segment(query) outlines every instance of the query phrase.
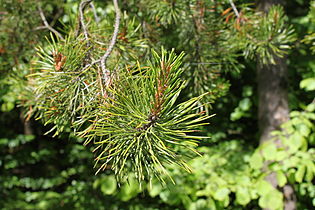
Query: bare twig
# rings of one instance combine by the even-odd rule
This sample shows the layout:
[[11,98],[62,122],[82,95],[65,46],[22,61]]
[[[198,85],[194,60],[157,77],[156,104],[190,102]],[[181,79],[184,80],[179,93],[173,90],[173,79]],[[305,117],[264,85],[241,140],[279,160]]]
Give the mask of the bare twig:
[[47,29],[47,27],[45,26],[40,26],[36,27],[33,29],[34,31],[38,30]]
[[226,64],[230,64],[233,62],[200,62],[198,63],[188,63],[188,65],[215,65]]
[[89,47],[89,43],[88,38],[89,40],[87,28],[84,20],[84,16],[83,11],[86,6],[86,5],[90,4],[92,0],[88,0],[84,1],[81,1],[79,8],[80,19],[80,23],[82,27],[85,39],[87,40],[88,44]]
[[106,87],[110,80],[111,80],[110,76],[110,72],[107,68],[106,70],[106,61],[110,55],[113,49],[116,42],[117,36],[119,31],[120,17],[120,12],[117,0],[113,0],[115,10],[116,14],[114,28],[114,30],[111,41],[104,55],[102,56],[101,61],[101,66],[103,81],[103,83]]
[[100,62],[100,59],[97,60],[92,62],[93,63],[88,64],[84,67],[83,68],[80,72],[83,72],[88,68],[94,65],[95,65],[95,64]]
[[233,1],[234,0],[229,0],[230,4],[232,7],[234,12],[238,19],[240,17],[239,13]]
[[100,45],[104,45],[102,46],[108,45],[104,43],[96,40],[94,40],[94,42]]
[[97,23],[99,23],[100,19],[97,14],[96,9],[92,1],[90,4],[90,6],[92,9],[94,16],[96,24]]
[[57,36],[63,41],[65,41],[65,40],[61,34],[49,25],[49,23],[48,23],[44,14],[41,7],[39,6],[38,5],[38,9],[42,20],[46,28],[52,32]]
[[56,14],[55,14],[51,22],[50,23],[51,26],[53,27],[57,21],[61,16],[64,12],[64,10],[65,9],[61,8],[59,9],[58,10]]

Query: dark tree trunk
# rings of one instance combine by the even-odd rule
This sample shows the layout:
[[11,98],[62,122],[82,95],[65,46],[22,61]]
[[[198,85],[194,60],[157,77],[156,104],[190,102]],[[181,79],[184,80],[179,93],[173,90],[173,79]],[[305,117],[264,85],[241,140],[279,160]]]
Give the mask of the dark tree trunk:
[[[280,125],[289,120],[288,96],[287,89],[287,71],[286,58],[280,58],[276,56],[274,57],[276,64],[274,65],[262,65],[258,58],[257,71],[258,93],[259,100],[258,109],[258,115],[260,135],[260,145],[267,141],[271,140],[271,132],[275,130],[280,130]],[[285,201],[284,210],[296,210],[296,200],[293,188],[291,185],[287,185],[282,188]],[[271,6],[277,4],[281,4],[284,2],[281,0],[261,0],[256,2],[257,4],[257,9],[264,12],[268,12]],[[266,180],[272,184],[276,189],[277,185],[277,181],[276,176],[274,173],[267,176]]]
[[32,129],[30,120],[25,119],[25,117],[23,113],[24,112],[20,112],[20,118],[21,122],[23,125],[23,130],[25,135],[31,135],[35,134],[33,133],[33,129]]
[[279,130],[281,125],[285,122],[289,120],[289,115],[287,87],[287,67],[285,61],[287,59],[283,58],[275,57],[276,65],[265,65],[258,63],[257,68],[258,95],[259,99],[258,114],[260,133],[260,143],[270,140],[271,136],[270,133],[275,130]]
[[278,4],[283,5],[284,1],[282,0],[256,0],[257,9],[260,11],[268,12],[270,7],[273,5],[277,5]]

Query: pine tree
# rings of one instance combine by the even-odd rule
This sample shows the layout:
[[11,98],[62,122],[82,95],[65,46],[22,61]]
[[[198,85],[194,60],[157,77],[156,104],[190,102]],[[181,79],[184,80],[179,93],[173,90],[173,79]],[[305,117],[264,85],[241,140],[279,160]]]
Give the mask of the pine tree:
[[[28,69],[30,63],[30,73],[22,84],[18,91],[22,92],[21,103],[28,111],[26,118],[33,116],[47,125],[47,135],[60,136],[69,132],[86,146],[93,148],[95,155],[96,178],[113,172],[118,182],[123,184],[127,178],[133,184],[133,175],[145,187],[148,180],[154,186],[158,182],[167,183],[166,179],[185,180],[196,179],[200,176],[208,176],[219,183],[193,185],[189,186],[198,192],[198,196],[205,196],[222,208],[226,207],[230,202],[230,193],[235,193],[237,205],[245,206],[252,201],[258,200],[258,205],[263,208],[282,209],[284,195],[281,191],[289,181],[297,186],[312,186],[312,149],[308,149],[305,144],[294,147],[296,135],[304,139],[313,124],[308,122],[301,135],[296,129],[293,121],[286,122],[286,128],[276,134],[278,140],[291,149],[287,150],[271,141],[260,145],[255,152],[235,141],[229,141],[233,134],[227,137],[227,143],[208,139],[209,132],[213,126],[208,122],[220,122],[228,134],[236,123],[226,124],[227,120],[211,118],[216,102],[229,91],[229,78],[244,73],[244,62],[257,63],[261,74],[265,74],[267,67],[275,67],[281,59],[285,58],[295,39],[294,30],[288,25],[282,6],[272,6],[267,13],[259,12],[251,5],[239,3],[244,1],[193,1],[183,0],[153,1],[147,0],[135,1],[103,2],[87,0],[79,3],[70,3],[71,9],[64,7],[66,12],[57,28],[52,26],[57,22],[50,15],[49,2],[43,1],[30,6],[31,14],[37,15],[31,24],[42,25],[35,30],[34,36],[26,37],[31,41],[38,36],[38,30],[50,31],[45,41],[36,46],[37,54],[31,62],[18,58],[25,62],[23,69]],[[238,109],[249,109],[248,100],[242,100],[234,111],[233,120],[240,119],[249,113],[240,113]],[[278,188],[272,188],[263,178],[270,173],[277,174]],[[281,164],[292,157],[299,160],[300,156],[304,157],[306,165],[289,165]],[[307,115],[299,113],[293,119],[311,119],[311,108],[307,107]],[[116,183],[111,174],[107,181],[102,178],[96,182],[95,186],[100,186],[102,181]],[[311,78],[301,83],[302,87],[310,88]],[[181,196],[182,187],[174,185],[175,192]],[[268,86],[274,77],[263,81],[263,88]],[[283,159],[276,159],[272,152],[281,154]],[[4,53],[8,62],[15,63],[11,57]],[[10,18],[4,18],[4,24],[11,25]],[[237,187],[225,183],[238,183],[242,179]],[[187,200],[183,199],[182,204],[187,208]],[[269,120],[264,111],[259,114]],[[268,131],[268,140],[274,136]],[[9,46],[10,40],[6,40],[5,47]],[[209,147],[198,147],[199,143]],[[237,162],[238,154],[243,154]],[[231,177],[230,168],[235,174]],[[193,173],[184,174],[183,170]],[[312,41],[312,35],[306,41]],[[270,198],[277,198],[273,203]],[[234,103],[217,103],[221,105]],[[29,52],[33,53],[31,46]]]
[[[198,103],[205,94],[179,103],[178,97],[186,85],[185,81],[181,79],[182,71],[181,64],[184,54],[176,56],[174,50],[170,52],[160,49],[161,55],[154,51],[148,53],[153,56],[149,62],[149,66],[143,64],[121,51],[112,51],[116,43],[120,21],[120,13],[116,0],[114,4],[116,15],[114,32],[110,43],[104,55],[100,55],[103,51],[101,40],[95,38],[100,34],[100,30],[94,29],[92,23],[89,27],[85,24],[84,9],[92,1],[81,1],[79,9],[79,28],[75,31],[70,31],[65,39],[59,33],[53,30],[50,39],[50,43],[46,49],[38,48],[38,59],[34,67],[35,72],[29,76],[33,84],[34,94],[33,104],[38,119],[42,119],[46,124],[52,124],[53,128],[49,132],[55,131],[55,136],[69,127],[80,136],[86,139],[85,144],[92,142],[96,145],[95,151],[97,151],[96,164],[101,163],[98,171],[109,166],[113,169],[118,179],[122,181],[131,170],[135,173],[139,181],[145,180],[153,174],[158,177],[166,171],[163,164],[170,163],[177,164],[189,171],[190,170],[182,157],[184,153],[176,147],[183,147],[195,152],[196,141],[204,138],[195,134],[199,126],[206,125],[209,117],[203,112],[198,111]],[[116,66],[110,70],[107,66],[107,61],[111,53],[116,53],[117,61],[110,61]],[[121,49],[131,47],[128,36],[120,39],[128,39],[128,43],[117,43],[116,47]],[[135,44],[139,44],[139,40],[135,40]],[[190,152],[185,150],[186,156]],[[133,26],[128,25],[129,30]],[[129,61],[131,64],[125,67]]]
[[[48,24],[39,4],[40,15],[45,25],[52,32],[49,45],[44,49],[38,46],[38,58],[34,66],[34,73],[29,76],[35,96],[31,101],[38,119],[53,126],[51,130],[57,135],[69,128],[78,135],[86,139],[85,146],[93,141],[96,153],[96,166],[99,165],[98,172],[109,167],[113,169],[118,179],[123,180],[131,170],[140,181],[166,173],[165,164],[177,164],[190,171],[183,156],[191,155],[187,149],[195,152],[196,141],[205,138],[195,134],[200,126],[208,124],[210,104],[227,89],[227,83],[218,76],[225,71],[238,68],[236,59],[239,55],[239,51],[243,50],[245,57],[253,58],[257,54],[263,63],[274,62],[272,54],[282,56],[292,39],[292,30],[285,27],[281,8],[273,8],[269,14],[264,17],[245,6],[240,14],[232,3],[232,9],[223,10],[224,4],[199,1],[194,2],[184,1],[169,2],[159,1],[140,1],[139,11],[153,11],[146,15],[139,26],[135,26],[136,20],[121,14],[117,1],[114,0],[115,18],[99,19],[90,0],[80,2],[78,15],[65,38]],[[176,56],[174,49],[169,52],[157,46],[173,46],[162,37],[169,32],[177,50],[183,50],[187,54],[185,58],[183,52]],[[134,2],[123,5],[129,9],[135,7]],[[192,35],[187,24],[189,23],[194,26]],[[189,92],[188,97],[183,97],[181,92]],[[109,45],[103,42],[107,38],[111,39]],[[152,46],[155,50],[148,50],[147,46]],[[114,33],[111,29],[110,25],[114,25]],[[89,4],[92,11],[87,11]],[[181,65],[182,61],[188,65]],[[106,50],[103,55],[105,45]]]

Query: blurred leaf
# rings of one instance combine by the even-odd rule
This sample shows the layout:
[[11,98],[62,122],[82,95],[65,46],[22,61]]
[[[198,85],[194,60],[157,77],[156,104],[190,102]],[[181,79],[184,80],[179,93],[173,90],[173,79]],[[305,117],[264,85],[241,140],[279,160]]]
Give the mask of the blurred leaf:
[[283,187],[287,182],[287,180],[285,174],[281,171],[277,171],[276,175],[277,173],[277,176],[278,186]]
[[306,90],[307,91],[311,91],[315,90],[315,78],[308,78],[303,80],[302,80],[300,84],[300,87]]
[[170,190],[165,190],[160,193],[160,197],[164,202],[168,204],[173,205],[179,204],[181,200],[180,199],[180,194],[178,193],[173,192]]
[[270,193],[265,194],[259,199],[259,203],[260,207],[265,208],[267,208],[273,210],[282,209],[283,207],[283,194],[278,191],[274,189],[270,191],[268,192]]
[[271,142],[272,143],[269,143],[265,144],[265,145],[262,149],[262,153],[265,159],[268,160],[275,160],[277,155],[277,149],[275,144]]
[[160,193],[163,189],[163,188],[160,182],[156,181],[152,181],[152,184],[148,184],[148,188],[147,186],[149,194],[152,197],[154,197],[160,194]]
[[250,162],[249,162],[251,167],[254,169],[259,169],[263,167],[263,159],[261,155],[257,150],[251,157]]
[[237,188],[236,195],[236,202],[244,206],[248,204],[249,203],[251,199],[249,194],[248,189],[241,186]]
[[304,165],[299,165],[296,173],[295,174],[295,180],[299,183],[301,183],[304,177],[306,169],[306,166]]
[[118,197],[123,201],[127,201],[131,199],[137,195],[140,191],[139,185],[137,181],[133,178],[130,178],[127,184],[126,182],[120,189],[119,194],[118,192]]
[[264,180],[260,180],[256,185],[256,188],[259,195],[263,196],[269,194],[269,192],[273,191],[274,189],[270,183]]
[[100,185],[101,183],[101,189],[102,193],[106,195],[110,195],[114,193],[115,193],[117,186],[116,180],[114,176],[113,175],[109,175],[109,176],[104,177],[101,182]]
[[249,110],[252,105],[252,103],[250,99],[249,98],[245,98],[241,100],[239,104],[239,106],[241,109],[241,110],[245,111]]
[[311,182],[313,180],[315,172],[315,164],[311,161],[307,161],[306,164],[307,170],[306,175],[305,177],[308,182]]
[[188,208],[188,210],[204,210],[213,209],[215,210],[216,208],[215,203],[211,200],[199,199],[195,202],[190,203],[190,204]]
[[218,191],[217,189],[213,195],[213,197],[217,200],[221,201],[225,200],[228,195],[229,195],[230,191],[228,188],[219,188]]

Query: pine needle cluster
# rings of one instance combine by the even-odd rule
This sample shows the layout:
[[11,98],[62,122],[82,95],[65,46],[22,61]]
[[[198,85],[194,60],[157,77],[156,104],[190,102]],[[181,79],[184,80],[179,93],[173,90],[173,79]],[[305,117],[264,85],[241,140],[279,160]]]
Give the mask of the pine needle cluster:
[[106,90],[112,97],[107,97],[105,103],[101,104],[95,116],[93,122],[81,135],[87,139],[86,144],[93,140],[97,146],[95,150],[98,154],[96,161],[100,166],[98,171],[104,170],[109,166],[113,169],[116,175],[121,179],[131,171],[135,173],[139,181],[143,180],[147,177],[158,176],[167,172],[163,163],[176,164],[190,171],[181,154],[173,149],[177,146],[187,148],[195,152],[194,147],[197,146],[197,141],[202,139],[202,136],[194,136],[194,134],[200,126],[205,125],[210,117],[203,112],[196,112],[200,100],[202,96],[193,98],[187,101],[178,104],[178,98],[182,90],[185,86],[185,82],[180,79],[183,71],[180,67],[184,54],[182,53],[177,57],[173,50],[169,53],[162,49],[161,56],[153,50],[153,60],[148,67],[144,67],[138,66],[133,69],[123,69],[119,73],[111,88]]
[[91,109],[91,105],[96,97],[95,93],[98,89],[95,79],[97,75],[97,70],[85,67],[87,56],[89,50],[86,46],[87,42],[83,40],[81,36],[75,39],[71,35],[63,42],[56,42],[55,38],[51,36],[50,43],[46,50],[38,46],[38,56],[39,60],[36,63],[35,69],[36,73],[29,75],[35,86],[35,99],[36,103],[35,107],[40,111],[37,114],[37,118],[43,120],[47,126],[47,124],[53,124],[52,129],[47,133],[54,131],[56,135],[68,128],[77,118]]
[[[85,139],[85,146],[92,142],[95,148],[97,172],[111,168],[119,181],[123,181],[131,171],[135,174],[139,181],[150,179],[154,176],[159,178],[166,173],[165,164],[177,164],[190,172],[189,166],[185,162],[186,155],[179,147],[186,148],[189,154],[197,153],[194,149],[198,141],[204,138],[195,134],[200,126],[205,125],[210,116],[197,110],[203,95],[186,100],[179,97],[187,82],[181,79],[183,71],[181,67],[184,54],[176,55],[174,50],[168,52],[162,48],[160,54],[153,50],[148,52],[144,41],[140,38],[139,29],[133,20],[124,20],[120,22],[120,14],[117,8],[117,1],[113,0],[116,14],[114,34],[110,36],[111,30],[99,30],[97,24],[108,26],[110,22],[98,23],[91,23],[91,17],[87,16],[85,24],[84,8],[92,1],[82,1],[79,7],[78,27],[72,31],[64,38],[59,34],[51,34],[48,45],[44,47],[38,47],[33,72],[29,77],[33,92],[32,109],[38,119],[53,127],[48,132],[54,132],[55,136],[69,129],[76,135]],[[111,37],[111,41],[109,45],[104,44],[102,38]],[[143,57],[150,57],[149,61],[144,61]],[[118,26],[122,28],[118,34]],[[109,58],[110,53],[116,55]]]
[[[291,47],[291,45],[296,39],[293,27],[287,23],[287,19],[281,6],[272,6],[268,13],[258,12],[251,8],[245,7],[238,18],[237,16],[234,21],[228,21],[230,26],[231,31],[234,31],[233,42],[238,43],[239,47],[243,52],[244,58],[254,59],[257,55],[260,59],[262,64],[275,64],[274,56],[282,57],[286,55]],[[227,20],[231,19],[233,14],[231,11],[224,14]]]

